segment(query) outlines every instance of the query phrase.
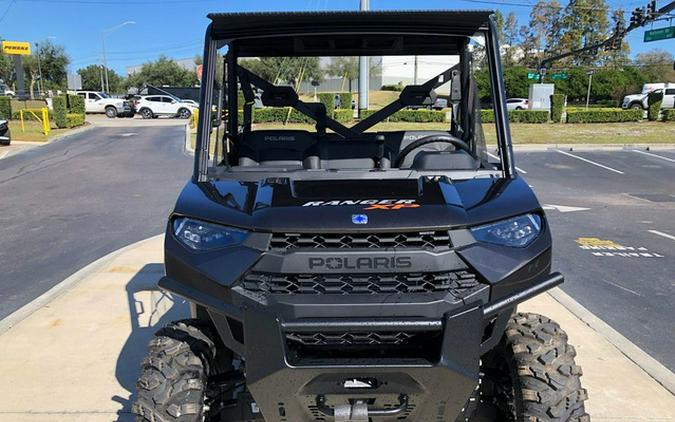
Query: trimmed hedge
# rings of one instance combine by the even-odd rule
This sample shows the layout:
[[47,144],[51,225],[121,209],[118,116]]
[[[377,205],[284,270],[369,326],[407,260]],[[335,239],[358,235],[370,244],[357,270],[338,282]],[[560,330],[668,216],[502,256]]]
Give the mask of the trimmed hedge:
[[513,110],[508,112],[509,117],[509,121],[515,123],[548,123],[549,119],[549,112],[545,110]]
[[486,109],[487,110],[480,110],[481,118],[482,123],[494,123],[495,121],[494,112],[495,111]]
[[70,113],[85,114],[85,102],[83,97],[78,95],[68,95],[68,109]]
[[559,123],[562,121],[562,117],[565,99],[565,95],[561,94],[554,94],[550,96],[551,111],[550,117],[551,121],[555,123]]
[[13,116],[12,114],[12,110],[11,99],[10,97],[3,96],[1,97],[0,98],[0,118],[11,120]]
[[[446,122],[446,113],[442,111],[430,110],[400,110],[384,121],[391,122],[408,122],[431,123],[441,123]],[[364,119],[375,113],[378,110],[365,110],[361,112],[362,119]]]
[[68,120],[67,113],[68,115],[67,104],[67,100],[65,96],[57,96],[52,99],[52,104],[54,119],[55,124],[59,128],[68,128]]
[[643,114],[643,110],[625,110],[621,109],[605,110],[594,110],[591,109],[587,110],[567,111],[567,123],[598,123],[621,122],[630,122],[642,120]]
[[[288,116],[289,108],[266,107],[261,109],[255,109],[253,115],[253,123],[285,122]],[[290,108],[291,112],[290,117],[288,120],[289,123],[314,123],[314,121],[296,110]]]
[[336,95],[340,97],[340,103],[341,103],[339,108],[344,109],[351,108],[352,94],[348,92],[344,92],[338,93],[332,92],[334,93],[319,93],[318,98],[319,102],[324,104],[329,115],[331,115],[331,112],[336,109],[335,99]]
[[336,109],[333,118],[339,122],[343,123],[352,121],[354,112],[350,109],[346,109],[342,108],[344,109]]
[[67,119],[67,124],[69,128],[71,128],[84,125],[85,123],[85,114],[83,113],[68,113],[66,117]]
[[666,109],[668,110],[663,110],[663,121],[667,122],[670,121],[675,121],[675,109]]
[[382,91],[395,91],[399,92],[403,90],[404,86],[400,83],[396,84],[388,85],[383,85],[381,88]]
[[663,92],[652,92],[648,94],[648,111],[647,115],[649,121],[657,121],[659,118],[660,111],[663,98]]

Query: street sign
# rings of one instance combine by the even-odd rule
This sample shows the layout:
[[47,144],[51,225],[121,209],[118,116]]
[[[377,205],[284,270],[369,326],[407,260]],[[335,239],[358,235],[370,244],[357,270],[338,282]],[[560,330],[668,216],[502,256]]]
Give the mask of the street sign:
[[528,74],[528,79],[533,79],[538,80],[540,79],[540,75],[539,73],[535,73],[531,72],[529,73]]
[[551,78],[554,80],[564,80],[568,79],[568,74],[566,73],[555,73],[551,75]]
[[69,90],[81,90],[82,88],[82,80],[81,75],[80,75],[76,73],[69,73],[67,76],[67,86]]
[[2,50],[4,54],[13,55],[31,55],[31,46],[29,42],[7,41],[2,41]]
[[644,36],[644,42],[648,42],[668,39],[675,38],[675,25],[670,27],[662,28],[651,30],[645,31]]

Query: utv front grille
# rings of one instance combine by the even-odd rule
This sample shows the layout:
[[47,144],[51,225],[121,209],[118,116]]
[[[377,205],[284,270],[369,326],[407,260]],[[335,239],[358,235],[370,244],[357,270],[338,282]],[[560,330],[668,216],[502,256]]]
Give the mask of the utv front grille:
[[286,251],[294,249],[320,249],[329,248],[346,249],[395,248],[427,248],[431,249],[448,248],[452,246],[448,230],[436,230],[434,231],[391,233],[352,233],[348,234],[334,233],[313,234],[309,233],[294,234],[288,233],[273,233],[269,249],[275,251]]
[[390,345],[403,345],[410,342],[416,335],[420,336],[420,332],[413,332],[398,331],[394,332],[353,332],[331,333],[287,333],[286,337],[289,342],[297,343],[304,346],[350,346],[367,345],[371,346]]
[[241,282],[245,290],[272,294],[291,295],[323,295],[378,294],[403,293],[430,293],[447,291],[458,297],[463,297],[477,288],[479,283],[474,273],[466,270],[431,273],[362,274],[288,274],[253,272],[247,274]]

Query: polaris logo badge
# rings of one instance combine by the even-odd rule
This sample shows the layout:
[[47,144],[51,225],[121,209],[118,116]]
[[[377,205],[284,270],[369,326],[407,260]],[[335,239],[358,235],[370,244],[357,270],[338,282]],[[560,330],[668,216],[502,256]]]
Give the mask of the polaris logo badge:
[[356,214],[352,215],[352,223],[354,224],[361,225],[368,224],[368,216],[364,214]]
[[400,256],[398,257],[330,257],[326,258],[318,257],[312,257],[308,259],[309,269],[347,270],[365,270],[392,269],[406,269],[412,267],[412,257]]
[[343,200],[321,201],[313,201],[303,204],[303,207],[330,206],[349,206],[366,205],[370,206],[381,205],[393,206],[400,205],[410,206],[414,207],[419,206],[414,199],[367,199],[365,200]]
[[264,141],[295,141],[297,137],[293,136],[275,135],[269,135],[271,136],[266,136],[264,137]]

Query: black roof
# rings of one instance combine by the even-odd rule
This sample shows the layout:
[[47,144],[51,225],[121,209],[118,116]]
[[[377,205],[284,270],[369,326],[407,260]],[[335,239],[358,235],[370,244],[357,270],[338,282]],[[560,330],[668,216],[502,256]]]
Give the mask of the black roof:
[[[468,11],[435,10],[431,11],[382,11],[288,12],[224,13],[212,13],[207,16],[212,20],[211,33],[212,39],[238,40],[238,56],[291,55],[324,55],[330,49],[347,56],[350,52],[365,55],[388,54],[426,54],[442,54],[450,52],[436,50],[429,39],[429,35],[469,36],[487,28],[492,10]],[[364,39],[359,46],[348,47],[349,44]],[[394,43],[398,46],[398,53],[394,51]],[[459,45],[461,40],[456,39],[454,44]],[[367,35],[358,37],[349,34]],[[329,41],[333,47],[326,46]],[[384,46],[378,49],[377,44]]]

